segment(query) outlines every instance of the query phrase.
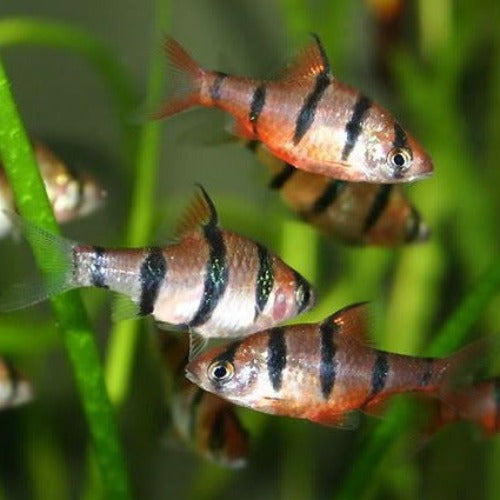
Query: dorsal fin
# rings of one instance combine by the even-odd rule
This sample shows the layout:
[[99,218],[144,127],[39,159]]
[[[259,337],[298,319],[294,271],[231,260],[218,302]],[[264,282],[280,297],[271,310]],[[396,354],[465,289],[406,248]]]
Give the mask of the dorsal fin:
[[215,206],[205,189],[199,184],[197,184],[198,190],[195,194],[181,217],[175,233],[176,237],[180,238],[185,235],[196,231],[205,226],[218,226],[218,215]]
[[339,329],[337,334],[348,336],[364,343],[368,342],[368,302],[362,302],[347,306],[341,309],[325,319],[323,323],[334,323]]
[[281,79],[288,82],[299,81],[314,77],[321,73],[326,74],[329,78],[333,78],[330,65],[328,58],[319,38],[316,34],[311,33],[312,39],[310,43],[301,50],[289,64],[282,75]]

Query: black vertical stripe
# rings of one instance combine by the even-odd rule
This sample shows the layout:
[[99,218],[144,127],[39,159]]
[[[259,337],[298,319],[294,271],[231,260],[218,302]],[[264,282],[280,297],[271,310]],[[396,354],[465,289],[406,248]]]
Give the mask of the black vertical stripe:
[[389,365],[386,353],[382,352],[377,352],[377,355],[372,374],[371,391],[370,398],[374,397],[384,389],[387,379],[389,369]]
[[398,122],[394,122],[394,135],[393,146],[396,148],[400,148],[407,147],[407,135],[405,131]]
[[424,387],[428,385],[431,381],[432,379],[434,362],[434,358],[427,358],[425,361],[425,370],[422,376],[420,381],[420,385]]
[[265,105],[266,95],[266,88],[264,84],[257,86],[252,97],[251,106],[250,104],[249,120],[252,124],[253,131],[256,136],[257,134],[257,122],[260,115]]
[[209,260],[207,264],[204,285],[204,290],[201,302],[197,311],[192,319],[188,324],[189,327],[196,327],[201,325],[208,321],[223,295],[227,287],[228,281],[229,271],[226,260],[227,253],[222,231],[217,225],[210,221],[207,225],[203,226],[203,232],[209,248]]
[[368,233],[377,222],[385,209],[389,201],[393,185],[389,184],[384,184],[379,186],[376,194],[372,204],[364,222],[363,229],[363,233]]
[[150,314],[153,312],[158,293],[161,286],[165,279],[167,269],[167,265],[161,248],[157,247],[152,247],[148,252],[141,265],[140,272],[140,288],[141,286],[139,305],[139,315],[142,316]]
[[[398,122],[394,122],[394,137],[393,144],[394,148],[404,148],[408,150],[412,157],[412,152],[407,143],[407,135],[405,131]],[[404,165],[393,165],[393,174],[392,174],[394,178],[399,178],[403,177],[404,170],[406,170],[409,166],[402,164]]]
[[336,347],[334,341],[334,336],[338,329],[338,326],[332,321],[328,319],[320,325],[320,371],[319,375],[322,395],[325,400],[329,398],[335,382],[337,369],[337,362],[335,359]]
[[362,124],[372,103],[370,99],[361,94],[360,94],[354,105],[351,118],[345,128],[346,134],[346,138],[342,152],[342,160],[346,161],[354,148],[362,129]]
[[293,140],[294,145],[298,144],[312,125],[314,121],[316,111],[321,98],[331,81],[330,76],[328,71],[324,70],[317,75],[313,89],[310,94],[306,97],[302,106],[297,116]]
[[264,309],[268,301],[274,285],[274,276],[271,256],[266,248],[263,245],[256,243],[258,253],[259,267],[257,275],[255,291],[255,320]]
[[108,288],[106,281],[107,268],[106,263],[106,250],[102,247],[96,245],[93,249],[89,272],[90,272],[90,280],[92,285],[97,287],[104,288]]
[[7,378],[10,385],[10,391],[3,404],[7,406],[12,403],[14,403],[16,399],[18,394],[19,386],[20,379],[19,374],[13,366],[10,361],[6,360],[4,361],[7,374]]
[[285,369],[287,360],[286,357],[286,342],[284,333],[284,329],[280,327],[277,327],[269,330],[268,343],[267,368],[269,379],[275,392],[281,390],[283,370]]
[[274,190],[278,190],[281,189],[297,170],[294,166],[288,163],[284,163],[283,169],[274,176],[273,176],[269,184],[269,187]]
[[337,198],[343,191],[347,187],[347,183],[345,181],[337,180],[333,180],[328,182],[323,191],[315,201],[312,207],[311,212],[317,215],[323,213]]
[[238,340],[229,344],[224,351],[223,351],[212,361],[214,362],[218,361],[219,362],[227,362],[232,363],[234,362],[234,358],[239,347],[242,341]]
[[225,79],[228,75],[226,73],[220,72],[216,72],[216,76],[213,83],[209,89],[209,93],[211,98],[213,102],[219,101],[221,98],[221,90],[222,84]]

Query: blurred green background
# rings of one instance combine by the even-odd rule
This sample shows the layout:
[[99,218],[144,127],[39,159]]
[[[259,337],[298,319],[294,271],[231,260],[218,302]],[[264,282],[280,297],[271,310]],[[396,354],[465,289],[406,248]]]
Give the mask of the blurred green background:
[[[110,196],[105,211],[64,228],[65,235],[91,243],[144,245],[168,240],[179,214],[193,192],[195,182],[202,182],[216,202],[223,225],[264,242],[317,285],[321,301],[305,319],[314,321],[351,302],[374,300],[374,342],[383,349],[421,355],[445,322],[490,269],[494,274],[499,251],[500,176],[496,149],[500,141],[500,4],[495,0],[348,1],[314,0],[221,0],[69,2],[20,0],[0,6],[0,49],[23,120],[31,134],[48,142],[72,166],[88,169],[102,180]],[[166,94],[167,80],[161,49],[162,33],[172,33],[206,68],[269,78],[308,40],[311,31],[319,34],[330,57],[334,74],[393,110],[403,124],[416,135],[435,159],[435,176],[408,187],[410,196],[434,231],[430,243],[394,250],[347,248],[317,235],[312,229],[295,220],[266,186],[267,173],[248,152],[237,145],[204,146],[192,131],[205,124],[208,129],[225,126],[222,112],[198,109],[157,124],[146,124],[143,117]],[[314,499],[352,497],[355,484],[363,498],[425,498],[500,499],[500,437],[487,440],[466,423],[449,426],[416,454],[417,429],[408,423],[398,428],[397,439],[370,461],[371,470],[362,474],[359,458],[386,419],[364,418],[358,431],[343,431],[241,410],[242,417],[252,436],[252,451],[247,469],[227,472],[182,451],[160,445],[166,410],[163,369],[151,320],[112,325],[109,318],[111,296],[98,290],[83,293],[106,367],[111,396],[117,407],[119,430],[135,498],[259,498]],[[38,397],[34,404],[0,414],[0,494],[5,498],[99,498],[103,496],[93,464],[88,469],[88,433],[68,361],[49,309],[43,306],[0,317],[0,352],[9,355],[33,381]],[[48,42],[56,27],[38,36],[12,20],[28,17],[63,23],[101,41],[125,75],[118,86],[97,70],[86,59],[60,41]],[[7,240],[0,243],[1,286],[32,270],[30,252]],[[500,297],[497,292],[480,312],[468,337],[500,333]],[[391,20],[381,14],[380,5],[401,7],[401,12]],[[500,374],[499,363],[490,372]]]

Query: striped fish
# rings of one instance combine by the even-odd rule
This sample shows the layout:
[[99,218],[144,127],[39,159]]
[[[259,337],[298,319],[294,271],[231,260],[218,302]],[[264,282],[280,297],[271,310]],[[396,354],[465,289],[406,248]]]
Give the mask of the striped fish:
[[255,152],[260,162],[268,167],[272,175],[270,188],[279,192],[284,203],[295,213],[304,220],[321,230],[324,234],[349,244],[362,245],[395,246],[407,243],[427,240],[430,233],[428,226],[422,220],[418,212],[408,199],[400,185],[386,184],[355,183],[332,179],[324,176],[303,171],[273,156],[261,142],[250,140],[245,142],[247,148]]
[[380,403],[395,393],[415,391],[437,395],[462,363],[478,349],[476,344],[465,350],[445,359],[415,357],[384,352],[367,346],[363,338],[367,328],[365,304],[357,304],[337,312],[319,324],[305,324],[276,328],[256,333],[239,341],[207,351],[187,365],[186,376],[195,384],[234,403],[267,413],[307,419],[318,423],[341,426],[349,425],[353,410],[372,411]]
[[444,401],[438,402],[439,408],[434,422],[432,426],[434,431],[447,424],[458,420],[468,421],[474,423],[481,428],[488,435],[500,432],[500,377],[496,377],[479,381],[470,386],[455,390],[447,393]]
[[19,309],[66,290],[83,287],[107,288],[129,298],[114,311],[115,320],[150,315],[157,321],[191,331],[203,337],[237,337],[275,325],[310,308],[314,302],[314,293],[305,279],[262,245],[235,233],[221,229],[215,207],[205,190],[201,188],[185,213],[177,232],[177,242],[164,247],[107,249],[103,247],[83,245],[53,235],[23,221],[13,213],[8,215],[51,260],[53,273],[45,288],[34,287],[30,290],[22,288],[20,296],[15,289],[0,299],[0,311]]
[[187,336],[167,335],[163,332],[159,333],[158,338],[167,377],[170,382],[171,389],[168,396],[170,423],[171,427],[168,432],[167,443],[181,444],[189,449],[202,458],[221,466],[233,468],[240,468],[246,465],[249,449],[249,435],[242,425],[232,404],[217,396],[203,390],[186,380],[184,376],[184,367],[188,360],[188,345]]
[[[45,145],[40,142],[34,142],[33,147],[35,156],[56,220],[61,224],[88,215],[102,206],[106,193],[90,175],[71,169]],[[0,238],[10,233],[12,229],[11,221],[1,213],[1,209],[13,211],[15,207],[14,197],[4,170],[0,165]]]
[[183,81],[172,97],[168,99],[154,116],[161,119],[194,106],[218,107],[231,114],[236,122],[234,132],[239,137],[262,141],[275,156],[303,170],[346,181],[381,183],[410,182],[432,174],[433,167],[431,159],[415,139],[407,133],[389,112],[359,92],[334,78],[331,72],[329,62],[318,38],[314,35],[312,43],[302,51],[280,80],[266,81],[237,77],[201,68],[174,39],[167,38],[165,46],[168,59]]
[[0,358],[0,410],[18,406],[25,404],[33,399],[33,390],[29,381],[25,378],[4,358]]

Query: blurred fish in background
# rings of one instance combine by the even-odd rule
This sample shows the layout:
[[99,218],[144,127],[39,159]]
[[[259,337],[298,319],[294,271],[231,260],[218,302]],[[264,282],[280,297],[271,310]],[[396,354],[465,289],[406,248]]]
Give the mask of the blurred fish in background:
[[33,399],[33,389],[31,383],[6,359],[0,356],[0,410],[2,410],[22,405],[29,402]]
[[[56,220],[60,223],[65,223],[88,215],[101,208],[106,198],[106,192],[92,176],[85,172],[72,169],[66,164],[47,146],[41,142],[35,141],[33,145],[34,154],[46,189],[48,198],[53,210]],[[11,211],[15,211],[15,204],[13,194],[3,168],[0,165],[0,210],[5,209]],[[13,228],[10,219],[0,212],[0,238],[10,234]]]
[[157,337],[166,377],[169,381],[169,388],[166,403],[168,407],[169,421],[166,437],[167,444],[174,443],[179,443],[199,456],[209,461],[224,467],[239,468],[246,465],[249,452],[249,435],[241,423],[234,406],[227,401],[211,393],[201,389],[187,380],[184,375],[184,369],[188,359],[189,345],[186,334],[180,335],[159,330]]

